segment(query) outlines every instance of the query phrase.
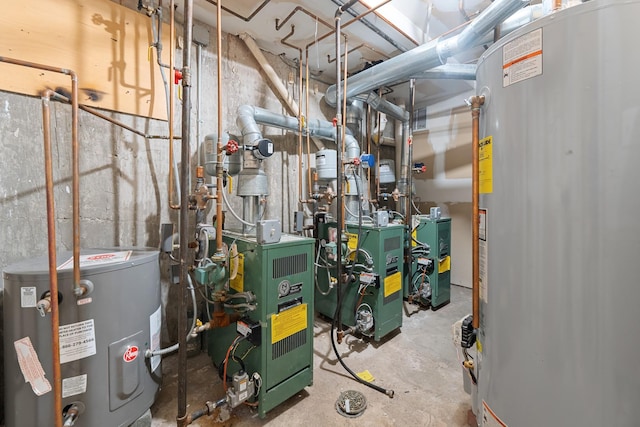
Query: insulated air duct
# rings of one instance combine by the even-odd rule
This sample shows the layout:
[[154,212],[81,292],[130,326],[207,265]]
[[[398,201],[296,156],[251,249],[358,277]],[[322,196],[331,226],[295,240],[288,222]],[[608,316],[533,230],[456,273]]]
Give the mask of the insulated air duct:
[[[448,58],[473,46],[474,42],[499,24],[519,9],[528,4],[530,0],[497,0],[489,6],[466,28],[459,35],[443,40],[437,39],[397,56],[359,73],[347,80],[347,89],[344,96],[348,99],[394,82],[405,80],[414,75],[444,64]],[[336,85],[332,85],[326,90],[325,101],[332,106],[336,106],[337,96]]]

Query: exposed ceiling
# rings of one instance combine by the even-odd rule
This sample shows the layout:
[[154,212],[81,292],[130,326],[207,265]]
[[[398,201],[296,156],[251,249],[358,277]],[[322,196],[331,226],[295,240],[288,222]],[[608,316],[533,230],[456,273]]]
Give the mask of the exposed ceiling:
[[[456,29],[490,4],[491,0],[360,0],[342,16],[342,32],[346,35],[348,55],[347,64],[349,73],[359,72],[369,63],[385,60],[443,35],[455,34]],[[328,83],[335,82],[335,51],[334,16],[337,8],[346,1],[340,0],[304,0],[295,2],[280,0],[236,0],[223,2],[222,28],[224,32],[235,34],[247,33],[253,37],[261,48],[274,54],[282,56],[285,61],[295,64],[301,56],[304,64],[308,57],[310,72],[313,77]],[[418,81],[416,87],[416,103],[421,104],[432,103],[473,88],[473,81],[435,81]],[[194,0],[194,18],[215,27],[216,23],[216,0]],[[391,98],[406,100],[408,93],[408,85],[400,83],[387,89]],[[483,50],[479,49],[463,56],[452,58],[449,62],[473,62]],[[183,2],[177,2],[180,13]]]

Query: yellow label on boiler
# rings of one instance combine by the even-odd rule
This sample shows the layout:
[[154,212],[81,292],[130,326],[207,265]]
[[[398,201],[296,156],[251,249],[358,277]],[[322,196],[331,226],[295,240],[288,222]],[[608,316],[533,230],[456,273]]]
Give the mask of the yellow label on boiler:
[[244,286],[243,288],[244,282],[244,254],[240,253],[237,255],[238,259],[238,270],[236,275],[234,279],[230,280],[229,283],[230,288],[238,292],[243,292]]
[[450,256],[446,256],[445,258],[439,261],[438,269],[438,273],[443,273],[450,270],[451,268],[451,263]]
[[392,294],[401,290],[402,284],[401,272],[397,272],[387,277],[384,280],[384,296],[385,298]]
[[493,176],[492,153],[492,136],[489,136],[479,141],[479,168],[478,172],[479,184],[479,192],[484,194],[493,192]]
[[347,245],[348,249],[352,250],[356,250],[358,242],[358,235],[354,233],[345,233],[348,238]]
[[273,344],[298,332],[307,328],[307,304],[302,304],[273,315],[271,317],[271,343]]

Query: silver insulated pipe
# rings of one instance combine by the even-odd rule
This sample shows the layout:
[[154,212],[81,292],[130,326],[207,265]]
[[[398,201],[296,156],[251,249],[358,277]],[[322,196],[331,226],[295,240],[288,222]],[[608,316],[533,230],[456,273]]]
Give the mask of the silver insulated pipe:
[[[342,95],[349,99],[391,83],[406,80],[411,76],[441,65],[445,64],[448,58],[473,46],[475,41],[484,35],[518,10],[529,4],[529,0],[496,0],[489,6],[466,28],[459,35],[443,40],[437,39],[397,56],[359,73],[347,79],[347,91]],[[337,96],[337,85],[331,85],[325,93],[325,101],[332,106],[336,106]]]

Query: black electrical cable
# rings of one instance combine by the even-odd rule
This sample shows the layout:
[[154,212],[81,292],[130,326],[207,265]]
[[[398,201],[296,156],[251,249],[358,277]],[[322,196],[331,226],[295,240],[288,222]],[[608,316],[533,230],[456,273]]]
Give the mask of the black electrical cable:
[[[349,368],[343,360],[338,351],[335,341],[334,335],[338,314],[342,308],[342,304],[347,288],[343,289],[343,295],[339,295],[338,303],[336,307],[336,311],[333,318],[330,332],[331,336],[331,341],[334,352],[338,360],[344,369],[358,382],[392,398],[394,397],[394,391],[383,388],[376,385],[361,378]],[[353,271],[354,266],[356,262],[359,250],[360,238],[362,223],[362,208],[360,198],[360,191],[356,175],[354,170],[354,178],[356,181],[356,188],[358,196],[359,212],[359,225],[358,240],[356,246],[355,259],[350,271],[349,276],[350,277]]]

